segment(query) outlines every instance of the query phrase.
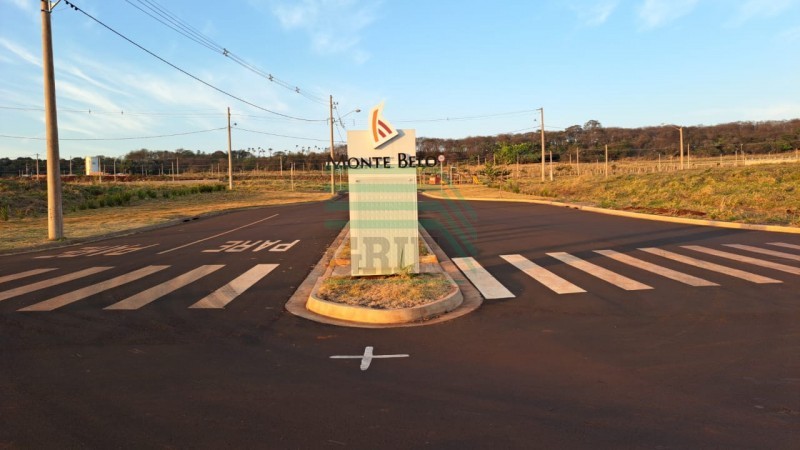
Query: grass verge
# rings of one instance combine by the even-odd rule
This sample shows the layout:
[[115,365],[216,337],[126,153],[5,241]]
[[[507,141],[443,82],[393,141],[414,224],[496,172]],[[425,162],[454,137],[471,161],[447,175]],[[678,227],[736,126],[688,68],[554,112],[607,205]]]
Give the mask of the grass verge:
[[322,299],[328,301],[350,305],[379,309],[389,309],[408,308],[423,305],[440,299],[450,292],[451,285],[445,275],[441,273],[423,273],[418,274],[366,277],[332,277],[325,279],[316,294]]
[[[551,200],[589,205],[612,209],[744,223],[768,225],[800,226],[800,163],[778,165],[686,170],[681,172],[668,172],[604,177],[590,176],[564,178],[546,182],[530,179],[511,180],[491,186],[460,185],[447,188],[443,194],[450,198],[469,197],[506,199],[510,198]],[[428,190],[435,195],[439,188],[435,187]]]
[[[163,184],[149,184],[145,186],[130,186],[129,189],[159,192],[155,197],[145,194],[144,198],[132,194],[131,200],[117,207],[72,209],[65,197],[64,218],[64,234],[67,242],[167,223],[178,219],[227,210],[281,204],[325,200],[331,196],[327,192],[276,191],[259,185],[240,185],[234,191],[216,190],[205,192],[195,191],[189,186],[172,187],[166,195],[167,189]],[[47,244],[47,214],[31,213],[21,217],[10,214],[7,220],[0,220],[0,251],[12,251]],[[5,184],[6,191],[0,191],[5,206],[12,202],[16,205],[24,203],[24,199],[17,198],[11,199],[5,196],[22,196],[21,191],[7,189]],[[37,190],[22,188],[31,191],[30,197],[42,196]],[[182,194],[175,194],[175,189],[180,189]],[[108,195],[104,192],[98,195]]]

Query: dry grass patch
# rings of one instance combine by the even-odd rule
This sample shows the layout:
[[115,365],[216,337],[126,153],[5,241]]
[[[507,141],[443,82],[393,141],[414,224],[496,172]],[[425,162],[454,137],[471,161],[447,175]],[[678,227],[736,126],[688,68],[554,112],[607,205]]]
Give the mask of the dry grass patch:
[[422,274],[367,277],[331,277],[326,279],[316,294],[323,300],[354,306],[358,306],[379,309],[394,309],[416,307],[441,299],[452,291],[452,285],[443,273],[424,273]]
[[[178,219],[227,210],[252,207],[324,200],[330,198],[330,193],[308,192],[276,191],[244,188],[235,190],[193,195],[162,197],[151,199],[129,206],[71,211],[64,211],[64,233],[67,241],[75,239],[83,239],[150,226],[166,223]],[[0,222],[0,251],[9,251],[48,243],[47,236],[47,216],[15,218]]]
[[[567,177],[545,182],[531,178],[514,180],[493,187],[464,185],[443,190],[446,198],[470,197],[506,199],[510,198],[551,200],[597,206],[612,209],[629,210],[662,215],[692,217],[753,224],[800,226],[800,163],[687,170],[683,171],[611,176],[607,179],[596,176]],[[431,189],[430,194],[437,195],[439,189]]]

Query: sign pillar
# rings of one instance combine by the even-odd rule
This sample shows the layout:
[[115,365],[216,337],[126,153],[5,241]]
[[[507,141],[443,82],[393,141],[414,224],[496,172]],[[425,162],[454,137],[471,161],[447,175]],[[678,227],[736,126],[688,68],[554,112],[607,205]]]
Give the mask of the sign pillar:
[[339,162],[348,166],[350,220],[351,276],[386,275],[404,272],[419,273],[419,263],[417,192],[416,149],[415,130],[396,130],[382,115],[383,103],[373,108],[370,114],[370,130],[347,131],[348,146],[347,161]]

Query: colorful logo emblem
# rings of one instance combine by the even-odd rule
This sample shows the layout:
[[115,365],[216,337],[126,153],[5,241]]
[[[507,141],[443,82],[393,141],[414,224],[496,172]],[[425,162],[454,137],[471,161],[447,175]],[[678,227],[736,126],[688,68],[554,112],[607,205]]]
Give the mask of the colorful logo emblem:
[[373,146],[376,149],[397,136],[399,133],[385,118],[384,120],[382,113],[384,102],[382,102],[372,109],[370,115],[371,134]]

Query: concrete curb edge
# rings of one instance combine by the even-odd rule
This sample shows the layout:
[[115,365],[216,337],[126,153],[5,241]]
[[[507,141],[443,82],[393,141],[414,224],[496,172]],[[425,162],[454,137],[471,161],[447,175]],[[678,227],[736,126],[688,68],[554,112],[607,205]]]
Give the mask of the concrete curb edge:
[[800,228],[774,225],[765,225],[749,224],[701,219],[697,219],[674,217],[609,209],[591,206],[554,201],[530,199],[496,199],[465,197],[452,198],[436,196],[426,192],[422,192],[423,196],[434,199],[445,200],[457,200],[474,201],[528,203],[562,207],[603,214],[646,220],[701,226],[757,231],[796,234],[800,234]]
[[[285,305],[286,310],[294,315],[310,320],[331,325],[359,328],[382,328],[411,327],[436,324],[463,316],[478,309],[482,303],[482,298],[476,289],[466,280],[458,269],[433,240],[424,228],[419,224],[420,233],[428,246],[438,258],[443,272],[454,282],[462,299],[457,307],[427,320],[419,320],[411,322],[381,323],[356,322],[328,316],[309,310],[306,306],[321,279],[326,272],[331,269],[331,261],[342,243],[349,230],[349,223],[343,229],[308,276]],[[400,309],[394,311],[410,310],[419,308],[430,307],[445,309],[445,299],[423,307]]]

